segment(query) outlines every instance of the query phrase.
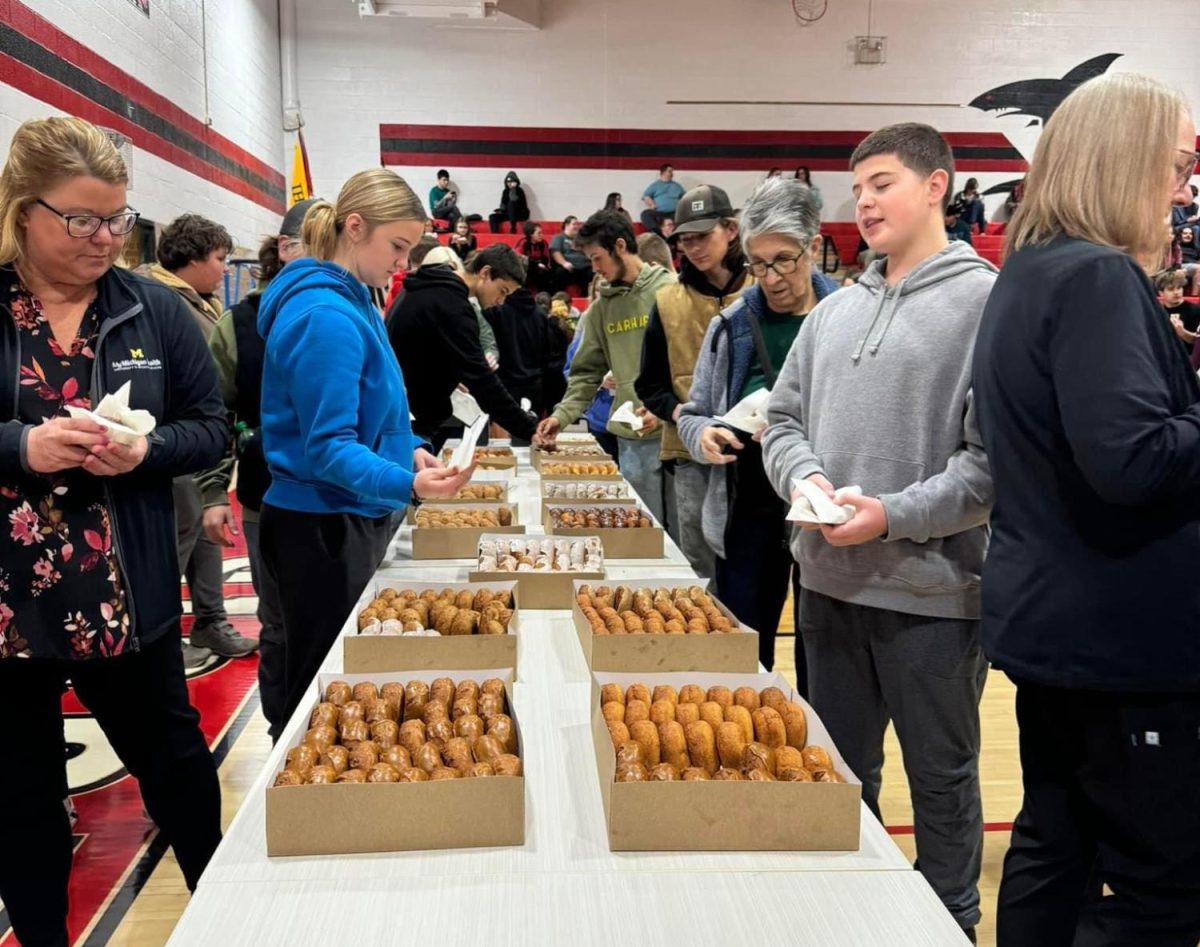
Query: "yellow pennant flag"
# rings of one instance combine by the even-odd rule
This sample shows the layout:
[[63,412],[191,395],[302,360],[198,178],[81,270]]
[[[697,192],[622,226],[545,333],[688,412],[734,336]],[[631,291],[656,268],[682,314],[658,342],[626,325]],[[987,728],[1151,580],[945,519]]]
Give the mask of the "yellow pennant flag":
[[307,156],[302,133],[298,131],[296,144],[294,145],[289,198],[289,207],[312,196],[312,185]]

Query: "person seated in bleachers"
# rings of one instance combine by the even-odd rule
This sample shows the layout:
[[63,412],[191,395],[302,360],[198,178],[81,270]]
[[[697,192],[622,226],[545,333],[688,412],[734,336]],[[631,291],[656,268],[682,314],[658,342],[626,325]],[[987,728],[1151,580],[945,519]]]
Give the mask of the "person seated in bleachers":
[[1193,355],[1200,325],[1200,306],[1186,301],[1184,294],[1188,276],[1182,268],[1171,268],[1159,272],[1153,280],[1161,302],[1170,320],[1172,327],[1189,357]]
[[674,169],[669,163],[661,166],[658,178],[647,187],[642,196],[642,200],[645,207],[641,215],[641,223],[648,231],[661,232],[662,221],[667,218],[673,218],[678,201],[684,195],[684,189],[679,183],[674,181]]
[[963,189],[955,195],[952,203],[961,204],[964,209],[962,216],[969,232],[976,226],[980,235],[986,231],[985,207],[982,196],[979,191],[979,184],[976,178],[972,177],[967,179]]
[[453,232],[450,237],[448,246],[453,249],[460,259],[464,260],[477,249],[477,239],[471,231],[470,224],[466,218],[460,217],[455,223]]
[[504,180],[504,189],[502,193],[499,206],[488,218],[491,233],[500,233],[502,224],[507,221],[509,225],[509,233],[517,234],[517,225],[531,219],[526,195],[516,171],[509,171]]
[[[572,299],[566,292],[556,292],[546,306],[547,311],[559,315],[564,315],[570,320],[573,332],[581,315],[580,309],[573,305]],[[557,311],[561,306],[561,314]]]
[[945,210],[945,226],[947,238],[952,241],[962,241],[973,247],[970,225],[965,218],[968,209],[962,202],[954,201]]
[[561,231],[550,242],[551,257],[555,266],[554,283],[563,289],[569,285],[575,285],[582,289],[586,289],[592,281],[592,270],[587,257],[576,244],[576,239],[583,224],[575,215],[568,215],[563,222]]
[[808,166],[798,166],[794,174],[795,179],[803,181],[812,191],[818,212],[823,209],[823,198],[819,187],[813,183],[811,176],[811,172]]
[[524,238],[515,246],[516,252],[527,259],[527,267],[526,286],[535,291],[544,291],[552,288],[554,262],[551,255],[550,245],[545,239],[542,225],[532,221],[526,221],[523,225]]
[[429,196],[429,204],[432,218],[440,220],[446,220],[452,232],[458,219],[462,215],[457,205],[458,193],[451,189],[450,175],[448,170],[440,169],[437,173],[437,183],[431,188]]
[[607,210],[616,211],[622,214],[632,222],[632,219],[628,211],[623,206],[623,196],[618,192],[610,192],[607,196],[603,210]]

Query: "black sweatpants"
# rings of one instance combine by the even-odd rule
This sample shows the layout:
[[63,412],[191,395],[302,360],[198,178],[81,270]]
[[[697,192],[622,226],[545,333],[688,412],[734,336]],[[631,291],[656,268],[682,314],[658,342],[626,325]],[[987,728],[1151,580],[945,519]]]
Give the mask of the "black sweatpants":
[[264,566],[279,588],[286,652],[284,665],[287,700],[282,719],[287,722],[305,697],[328,651],[335,643],[343,624],[384,557],[393,532],[390,515],[375,519],[352,514],[314,514],[287,510],[264,504],[260,520],[261,546]]
[[[0,720],[5,721],[3,745],[7,816],[0,820],[0,894],[18,940],[25,947],[67,945],[68,881],[72,863],[72,833],[64,803],[67,793],[66,758],[61,699],[69,678],[79,699],[92,713],[125,767],[139,784],[146,810],[173,848],[189,889],[193,890],[220,840],[220,789],[214,761],[199,726],[199,715],[190,703],[176,628],[139,651],[108,659],[69,661],[12,658],[0,661]],[[89,857],[86,845],[79,857]]]
[[1193,947],[1200,941],[1200,694],[1151,694],[1105,693],[1054,688],[1015,679],[1024,795],[1022,808],[1015,822],[998,897],[996,944],[1000,947]]

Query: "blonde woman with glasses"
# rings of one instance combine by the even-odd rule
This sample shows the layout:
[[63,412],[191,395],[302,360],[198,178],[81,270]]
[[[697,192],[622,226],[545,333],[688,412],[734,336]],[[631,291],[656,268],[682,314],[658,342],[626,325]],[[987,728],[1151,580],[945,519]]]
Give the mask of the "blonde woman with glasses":
[[[166,286],[113,267],[139,215],[127,203],[127,171],[118,152],[102,131],[79,119],[55,117],[22,123],[11,142],[0,182],[0,506],[5,534],[0,550],[0,719],[5,719],[4,768],[10,816],[0,821],[0,894],[18,940],[25,945],[65,945],[72,835],[63,801],[67,791],[61,699],[68,680],[140,787],[147,812],[173,846],[187,885],[193,889],[220,839],[220,793],[215,767],[188,695],[180,646],[181,603],[171,479],[207,467],[220,458],[227,434],[225,412],[203,336],[182,298]],[[153,433],[119,441],[95,421],[70,417],[69,408],[90,408],[125,385],[130,389],[130,407],[147,411],[158,421]]]
[[1110,74],[1082,85],[1058,109],[1041,136],[1009,234],[1007,258],[983,315],[974,361],[975,401],[995,487],[991,544],[983,575],[983,637],[988,658],[1016,682],[1024,797],[1006,858],[997,914],[998,947],[1131,945],[1195,947],[1200,936],[1200,636],[1200,387],[1146,276],[1169,238],[1167,214],[1196,171],[1196,130],[1186,102],[1178,92],[1137,74]]

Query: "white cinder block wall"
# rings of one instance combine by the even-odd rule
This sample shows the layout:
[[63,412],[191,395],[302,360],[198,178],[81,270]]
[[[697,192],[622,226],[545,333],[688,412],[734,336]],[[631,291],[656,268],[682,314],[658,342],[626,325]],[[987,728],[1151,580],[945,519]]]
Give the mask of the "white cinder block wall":
[[[203,37],[200,0],[152,0],[149,19],[127,0],[25,0],[24,6],[203,123],[205,116]],[[285,172],[286,152],[282,128],[276,0],[205,0],[209,105],[212,129],[280,173]],[[134,135],[134,181],[129,200],[146,218],[163,224],[183,212],[199,212],[224,224],[239,244],[256,248],[260,235],[276,231],[281,215],[212,181],[208,176],[191,172],[138,147]],[[0,157],[21,120],[61,113],[44,101],[6,84],[0,86]]]
[[[1109,52],[1124,53],[1112,70],[1146,72],[1174,84],[1200,106],[1200,23],[1194,0],[1150,0],[1133,6],[1124,0],[895,0],[874,4],[872,32],[888,37],[888,63],[874,67],[854,66],[850,41],[867,30],[867,0],[831,0],[826,17],[807,28],[796,23],[788,0],[543,0],[544,29],[536,32],[481,30],[392,17],[360,18],[350,0],[300,0],[300,89],[307,124],[306,135],[317,192],[331,195],[351,172],[378,165],[380,123],[687,129],[869,130],[894,121],[925,120],[945,131],[1003,133],[1026,155],[1038,136],[1025,117],[1000,117],[960,106],[999,84],[1038,77],[1058,77],[1085,60]],[[655,171],[521,169],[533,200],[535,216],[552,219],[594,211],[609,191],[623,191],[627,207],[633,206]],[[486,215],[496,205],[506,168],[451,168],[464,209]],[[739,204],[768,171],[692,172],[680,160],[676,177],[685,185],[719,183]],[[814,175],[826,196],[825,218],[851,220],[850,175],[829,171]],[[666,104],[669,99],[728,100],[805,100],[881,103],[861,106],[690,106]],[[424,197],[438,165],[397,167]],[[985,187],[1017,177],[1019,173],[976,173]],[[921,108],[891,102],[943,102],[955,107]]]

